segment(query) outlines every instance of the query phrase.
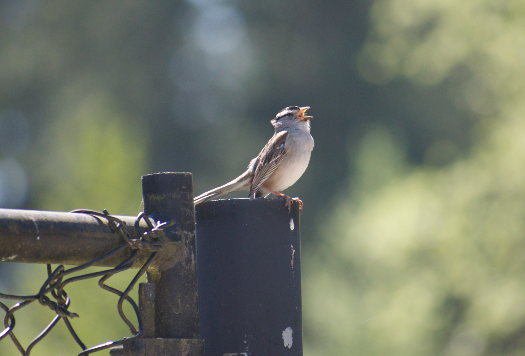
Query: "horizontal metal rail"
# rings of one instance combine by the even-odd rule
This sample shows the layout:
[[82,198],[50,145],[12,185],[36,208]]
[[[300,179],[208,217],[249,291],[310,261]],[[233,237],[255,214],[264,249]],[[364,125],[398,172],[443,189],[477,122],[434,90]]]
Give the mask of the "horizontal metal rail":
[[[48,263],[53,264],[78,265],[91,261],[122,245],[122,237],[114,233],[108,224],[106,219],[94,217],[86,214],[58,212],[8,209],[0,209],[0,262]],[[107,267],[114,267],[131,255],[131,247],[125,249],[95,265]],[[126,224],[125,228],[131,237],[138,239],[139,235],[134,226],[137,217],[127,216],[116,216]],[[138,267],[142,266],[152,252],[140,250],[133,266]],[[139,226],[144,230],[148,229],[146,223],[142,220]]]

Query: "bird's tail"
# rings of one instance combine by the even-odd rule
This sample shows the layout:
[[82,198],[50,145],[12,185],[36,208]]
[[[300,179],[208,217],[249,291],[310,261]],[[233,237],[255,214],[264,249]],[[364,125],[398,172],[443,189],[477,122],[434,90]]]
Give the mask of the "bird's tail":
[[194,198],[194,205],[196,205],[219,196],[233,192],[241,190],[250,190],[250,171],[248,171],[243,174],[237,178],[221,186],[204,193]]

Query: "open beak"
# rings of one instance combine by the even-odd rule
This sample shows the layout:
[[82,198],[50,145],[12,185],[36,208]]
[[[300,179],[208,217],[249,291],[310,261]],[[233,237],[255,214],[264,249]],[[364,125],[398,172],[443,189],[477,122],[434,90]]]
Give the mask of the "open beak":
[[305,115],[306,111],[311,107],[301,107],[299,112],[298,114],[298,118],[302,121],[307,121],[313,118],[311,117],[313,116],[307,116]]

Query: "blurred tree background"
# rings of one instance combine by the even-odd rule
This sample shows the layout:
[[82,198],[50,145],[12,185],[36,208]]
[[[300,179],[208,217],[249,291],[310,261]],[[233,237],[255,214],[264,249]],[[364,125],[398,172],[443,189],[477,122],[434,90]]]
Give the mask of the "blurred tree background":
[[[76,208],[107,209],[113,214],[137,215],[141,207],[140,175],[161,171],[193,171],[196,195],[238,176],[274,132],[268,122],[283,106],[309,104],[316,146],[307,173],[286,193],[303,198],[303,296],[305,351],[306,355],[525,355],[525,237],[525,2],[518,0],[393,0],[236,2],[227,0],[143,1],[134,0],[75,2],[55,0],[6,0],[0,2],[0,207],[68,211]],[[118,322],[114,300],[98,292],[94,282],[72,290],[72,310],[82,315],[72,323],[88,345],[127,335],[125,326]],[[0,263],[0,291],[31,295],[45,276],[44,268]],[[80,351],[61,325],[33,351],[38,355],[72,355]],[[26,346],[53,314],[36,305],[30,315],[17,317],[16,331]],[[17,355],[10,341],[0,342],[1,355]],[[127,276],[113,282],[118,286],[125,284]]]

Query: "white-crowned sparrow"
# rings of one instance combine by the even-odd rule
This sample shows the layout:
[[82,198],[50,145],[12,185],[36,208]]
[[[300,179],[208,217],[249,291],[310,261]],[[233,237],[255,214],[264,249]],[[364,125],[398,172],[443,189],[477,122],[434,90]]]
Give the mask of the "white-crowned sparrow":
[[237,178],[226,184],[202,194],[194,199],[195,205],[218,196],[241,190],[249,190],[249,198],[264,197],[270,194],[286,198],[286,206],[290,211],[292,200],[298,200],[302,212],[302,201],[297,198],[291,198],[279,192],[294,184],[302,175],[307,168],[314,145],[314,141],[310,133],[310,119],[313,117],[304,115],[309,107],[290,106],[280,111],[271,122],[275,129],[275,133],[256,158],[252,159],[246,172]]

